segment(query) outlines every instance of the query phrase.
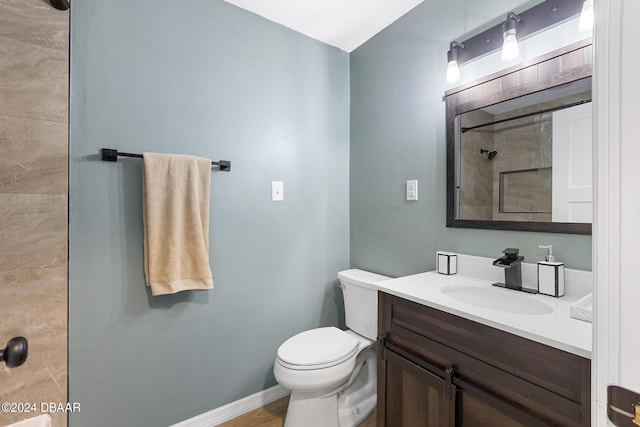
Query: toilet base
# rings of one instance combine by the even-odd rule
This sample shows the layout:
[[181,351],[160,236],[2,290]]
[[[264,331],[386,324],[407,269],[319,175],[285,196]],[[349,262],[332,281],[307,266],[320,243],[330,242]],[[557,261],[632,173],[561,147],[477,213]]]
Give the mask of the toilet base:
[[372,413],[377,404],[377,367],[376,352],[371,348],[358,355],[361,359],[360,369],[353,381],[345,390],[338,394],[338,403],[339,427],[352,427],[356,426]]
[[377,386],[376,355],[375,350],[368,348],[358,355],[357,369],[350,381],[331,390],[324,390],[320,392],[300,392],[292,391],[285,421],[284,427],[355,427],[374,411],[376,404],[376,390]]
[[290,398],[284,425],[284,427],[340,427],[338,421],[338,403],[337,394],[332,394],[325,397],[318,397],[316,393],[292,392]]

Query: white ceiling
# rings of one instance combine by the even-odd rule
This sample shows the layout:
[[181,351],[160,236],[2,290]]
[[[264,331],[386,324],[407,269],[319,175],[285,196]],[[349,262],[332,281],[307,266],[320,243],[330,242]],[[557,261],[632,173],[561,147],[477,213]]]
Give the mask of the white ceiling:
[[313,38],[348,52],[352,51],[423,1],[424,0],[224,0],[230,3]]

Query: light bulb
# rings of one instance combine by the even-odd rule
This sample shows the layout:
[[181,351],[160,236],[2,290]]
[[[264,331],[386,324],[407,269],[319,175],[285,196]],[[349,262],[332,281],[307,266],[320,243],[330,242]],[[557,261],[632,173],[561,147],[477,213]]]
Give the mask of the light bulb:
[[582,10],[580,18],[578,27],[580,32],[591,32],[593,27],[594,19],[593,0],[585,0],[583,4]]
[[501,57],[503,61],[511,61],[517,58],[519,54],[519,48],[516,36],[516,32],[515,29],[508,29],[503,35],[504,39]]
[[460,73],[458,65],[456,60],[455,60],[448,62],[446,75],[446,79],[447,83],[451,84],[455,83],[459,80],[460,76]]
[[464,48],[464,45],[455,41],[450,44],[450,49],[447,53],[447,59],[448,63],[447,67],[446,78],[447,83],[452,84],[457,82],[460,77],[460,73],[457,60],[458,56],[458,49]]

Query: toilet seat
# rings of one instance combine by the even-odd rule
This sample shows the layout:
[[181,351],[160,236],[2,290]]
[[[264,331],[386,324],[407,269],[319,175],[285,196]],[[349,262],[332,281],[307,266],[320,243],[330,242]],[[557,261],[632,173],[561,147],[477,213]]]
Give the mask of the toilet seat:
[[286,368],[294,370],[314,370],[327,368],[341,364],[355,356],[358,351],[359,345],[358,340],[336,327],[323,327],[302,332],[290,338],[281,345],[277,352],[278,362]]

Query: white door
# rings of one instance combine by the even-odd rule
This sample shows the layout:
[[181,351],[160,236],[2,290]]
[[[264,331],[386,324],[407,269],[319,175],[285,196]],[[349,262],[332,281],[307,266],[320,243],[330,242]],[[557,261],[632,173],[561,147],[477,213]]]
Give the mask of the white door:
[[[635,392],[640,392],[640,304],[640,114],[638,106],[640,99],[640,85],[638,81],[640,57],[637,53],[637,42],[640,37],[640,0],[596,0],[595,64],[595,166],[596,178],[594,232],[594,257],[595,297],[593,403],[594,427],[611,425],[607,418],[607,385],[618,385]],[[630,413],[632,408],[623,408]]]
[[552,116],[553,129],[552,136],[553,146],[552,169],[552,222],[571,222],[592,223],[592,196],[593,192],[592,183],[592,169],[583,167],[586,165],[592,165],[592,128],[592,103],[579,105],[554,112]]

